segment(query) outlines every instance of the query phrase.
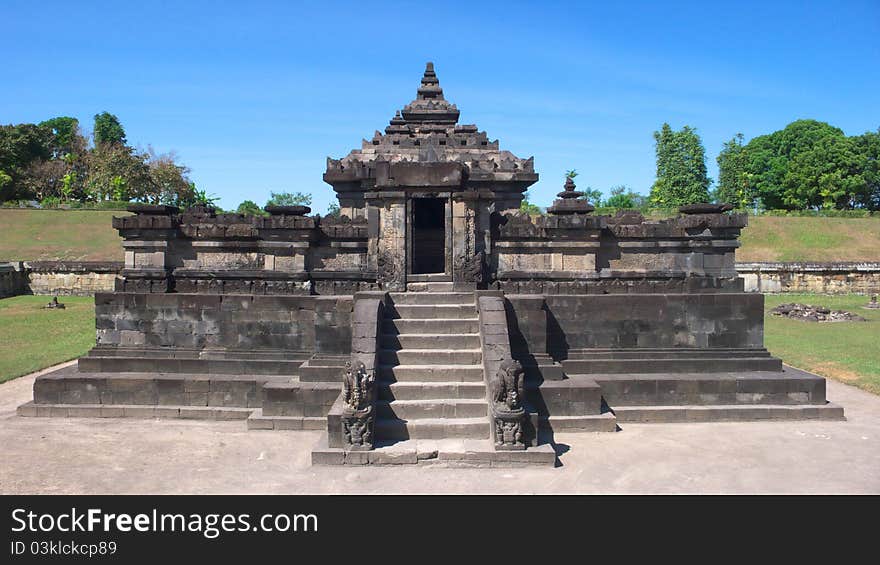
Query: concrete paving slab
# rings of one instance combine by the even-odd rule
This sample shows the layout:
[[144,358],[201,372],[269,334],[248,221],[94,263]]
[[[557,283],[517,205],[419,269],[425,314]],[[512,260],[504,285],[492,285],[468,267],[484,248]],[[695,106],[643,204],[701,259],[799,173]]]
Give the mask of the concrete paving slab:
[[555,440],[562,466],[555,468],[449,468],[427,465],[333,467],[311,466],[311,450],[323,431],[272,432],[247,430],[244,422],[122,418],[37,418],[16,416],[16,408],[31,399],[34,374],[0,385],[0,493],[92,494],[141,493],[487,493],[880,493],[880,397],[834,381],[828,381],[828,398],[846,408],[847,421],[808,421],[648,424],[622,423],[618,433],[556,433]]

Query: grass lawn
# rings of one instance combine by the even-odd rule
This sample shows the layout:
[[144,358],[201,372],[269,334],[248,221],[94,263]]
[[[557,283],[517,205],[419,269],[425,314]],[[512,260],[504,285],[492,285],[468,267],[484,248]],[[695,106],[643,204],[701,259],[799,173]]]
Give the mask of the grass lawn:
[[880,261],[880,217],[862,218],[780,217],[762,216],[749,218],[749,225],[742,231],[741,246],[736,255],[737,262],[766,261],[781,262],[804,261]]
[[[870,297],[855,295],[830,296],[824,295],[788,295],[765,295],[765,345],[773,355],[780,357],[787,364],[853,385],[880,395],[880,311],[862,309]],[[847,310],[866,318],[869,322],[810,323],[773,316],[768,313],[770,309],[780,304],[793,302],[824,306],[834,309]]]
[[52,298],[45,296],[19,296],[0,300],[0,383],[80,356],[87,352],[95,343],[94,297],[59,297],[59,301],[67,306],[62,310],[51,310],[41,308]]
[[112,217],[131,215],[123,211],[73,211],[0,209],[0,261],[70,260],[93,261],[114,260],[119,261],[123,260],[122,240],[112,226]]

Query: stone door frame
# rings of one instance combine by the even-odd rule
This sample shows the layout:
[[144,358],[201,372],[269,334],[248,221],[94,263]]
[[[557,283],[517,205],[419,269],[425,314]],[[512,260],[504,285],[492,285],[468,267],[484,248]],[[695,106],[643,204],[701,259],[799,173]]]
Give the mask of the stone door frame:
[[406,281],[416,281],[421,278],[427,279],[428,275],[413,274],[413,245],[414,223],[414,209],[413,200],[421,198],[434,198],[444,201],[444,236],[445,240],[444,247],[444,272],[440,275],[430,275],[432,281],[436,281],[440,279],[447,281],[453,281],[453,271],[452,267],[454,238],[452,216],[452,191],[427,191],[422,190],[418,191],[407,192],[405,203],[406,224],[405,228],[406,246]]

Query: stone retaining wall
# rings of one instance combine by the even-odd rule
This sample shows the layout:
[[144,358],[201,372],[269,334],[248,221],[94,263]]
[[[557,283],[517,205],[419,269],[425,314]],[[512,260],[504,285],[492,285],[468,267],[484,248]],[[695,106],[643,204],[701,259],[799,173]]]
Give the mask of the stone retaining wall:
[[737,263],[736,269],[745,286],[746,292],[777,293],[827,293],[832,294],[855,293],[871,294],[880,293],[880,263],[864,262],[845,262],[811,263],[800,262],[784,263]]
[[123,266],[122,262],[105,261],[101,262],[71,261],[32,261],[30,262],[0,263],[0,298],[25,294],[69,296],[90,296],[100,292],[112,292]]

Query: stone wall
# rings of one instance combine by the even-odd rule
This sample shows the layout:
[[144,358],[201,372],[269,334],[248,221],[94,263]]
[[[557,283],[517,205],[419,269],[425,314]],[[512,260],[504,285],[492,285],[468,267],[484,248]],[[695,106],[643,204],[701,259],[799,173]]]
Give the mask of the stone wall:
[[759,263],[737,263],[736,269],[745,286],[746,292],[777,293],[827,293],[831,294],[856,293],[871,294],[880,293],[880,263],[863,262],[857,263],[832,262],[826,263]]
[[98,293],[95,298],[96,312],[97,344],[102,347],[221,349],[229,351],[280,350],[340,354],[348,354],[350,349],[352,296],[299,296],[163,294],[141,294],[117,292],[112,294]]
[[38,295],[56,295],[89,296],[101,292],[108,292],[113,291],[120,272],[122,268],[122,262],[79,262],[57,261],[27,262],[29,294]]
[[31,261],[33,262],[0,263],[0,298],[25,294],[33,295],[90,296],[100,292],[112,292],[123,266],[122,262]]
[[3,298],[27,293],[27,272],[25,266],[21,263],[0,263],[0,298]]
[[599,348],[763,348],[763,294],[720,293],[716,294],[619,294],[597,295],[549,295],[544,297],[547,320],[547,343],[535,343],[546,338],[533,335],[528,331],[533,322],[529,313],[535,309],[526,303],[533,297],[507,295],[515,316],[511,323],[511,345],[523,339],[531,350],[543,351],[547,346],[555,359],[565,359],[570,349]]

